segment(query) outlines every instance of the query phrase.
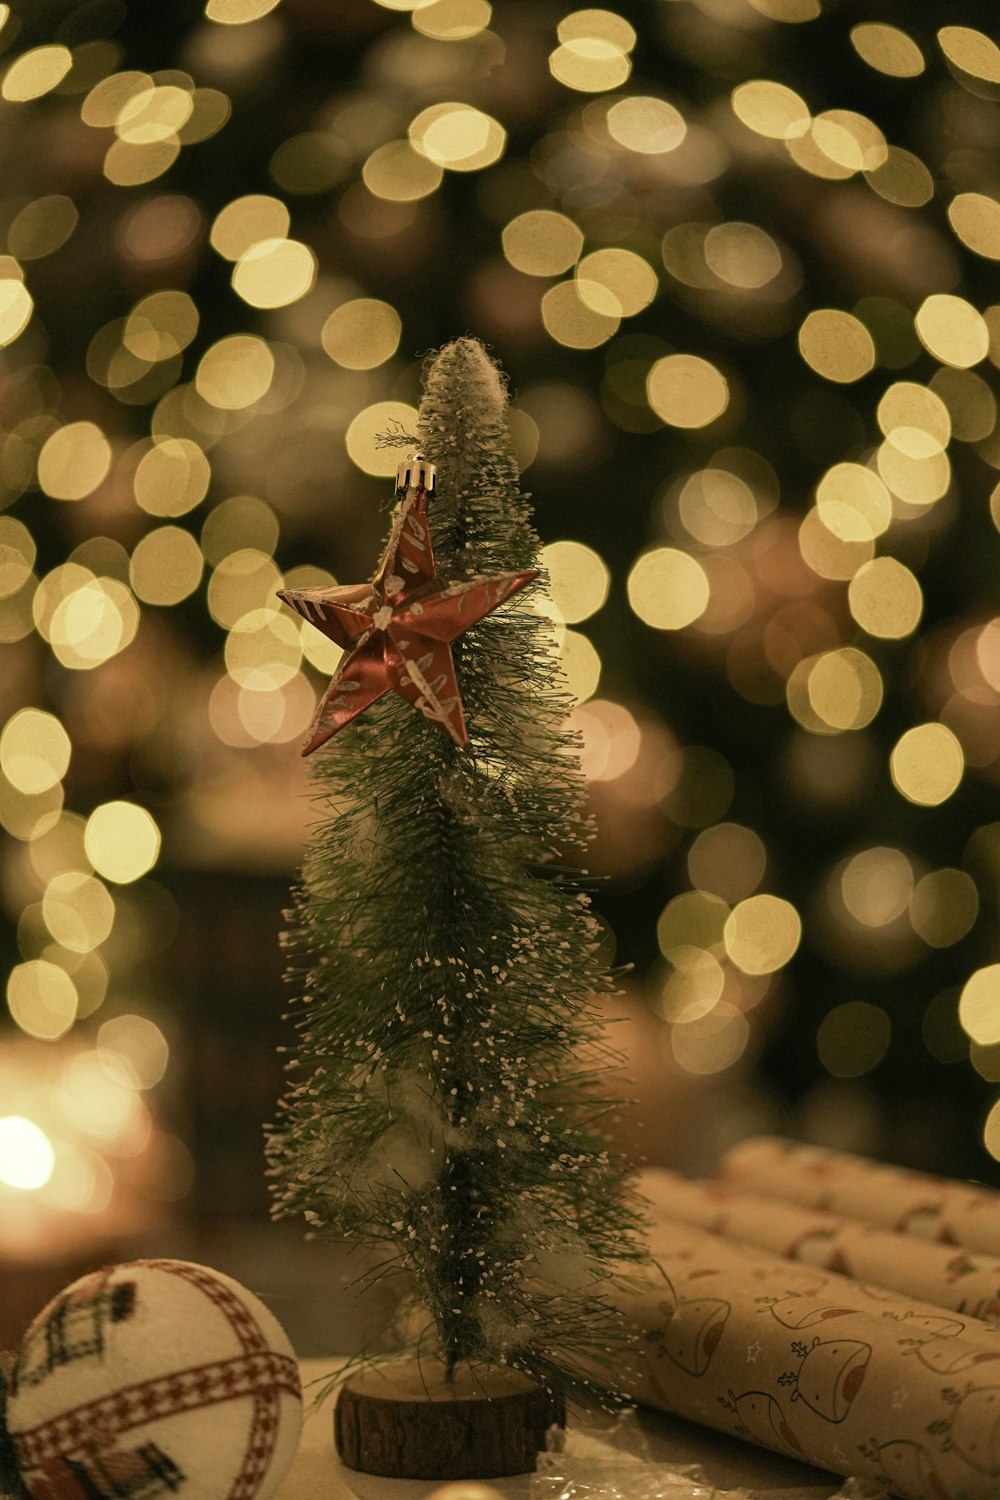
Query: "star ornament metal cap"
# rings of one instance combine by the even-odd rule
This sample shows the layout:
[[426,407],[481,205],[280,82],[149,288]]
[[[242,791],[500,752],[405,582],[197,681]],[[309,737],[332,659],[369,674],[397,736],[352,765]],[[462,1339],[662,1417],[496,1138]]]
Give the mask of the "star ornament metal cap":
[[313,752],[390,690],[444,730],[459,747],[465,747],[468,737],[451,648],[451,642],[538,576],[534,569],[446,581],[436,573],[427,519],[427,505],[436,488],[436,469],[417,452],[400,463],[397,473],[398,504],[389,540],[373,579],[365,584],[279,591],[278,596],[347,653],[321,700],[301,752],[304,756]]

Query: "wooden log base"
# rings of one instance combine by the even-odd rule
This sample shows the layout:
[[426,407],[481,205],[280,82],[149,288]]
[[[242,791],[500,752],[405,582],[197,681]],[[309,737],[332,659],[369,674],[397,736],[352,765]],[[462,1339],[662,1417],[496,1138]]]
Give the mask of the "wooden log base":
[[341,1388],[334,1413],[334,1435],[337,1452],[345,1465],[360,1472],[389,1477],[415,1479],[487,1479],[534,1471],[537,1453],[544,1449],[547,1429],[565,1422],[564,1401],[517,1372],[495,1367],[475,1375],[466,1367],[459,1367],[449,1383],[440,1361],[410,1359],[369,1367],[350,1377]]

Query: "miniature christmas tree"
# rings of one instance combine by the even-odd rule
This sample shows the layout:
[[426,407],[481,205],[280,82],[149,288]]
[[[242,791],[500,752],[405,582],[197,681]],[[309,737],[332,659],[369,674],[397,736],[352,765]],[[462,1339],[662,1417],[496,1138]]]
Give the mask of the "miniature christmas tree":
[[[503,378],[479,342],[460,338],[431,360],[419,417],[420,457],[400,466],[400,504],[382,568],[371,585],[284,596],[308,618],[351,649],[320,708],[307,752],[353,720],[313,761],[319,813],[286,941],[297,998],[298,1049],[269,1154],[277,1214],[302,1213],[318,1233],[377,1246],[379,1268],[404,1272],[427,1316],[419,1348],[435,1347],[450,1378],[458,1367],[508,1366],[547,1388],[574,1393],[617,1381],[609,1356],[622,1334],[608,1291],[621,1263],[637,1259],[638,1217],[621,1163],[606,1151],[608,1053],[596,1001],[611,985],[597,958],[599,929],[584,894],[558,863],[587,840],[582,778],[566,719],[571,708],[548,623],[531,607],[538,547],[507,431]],[[423,507],[435,557],[429,568],[420,556]],[[399,623],[428,633],[420,661]],[[417,602],[405,608],[407,569],[421,587]]]

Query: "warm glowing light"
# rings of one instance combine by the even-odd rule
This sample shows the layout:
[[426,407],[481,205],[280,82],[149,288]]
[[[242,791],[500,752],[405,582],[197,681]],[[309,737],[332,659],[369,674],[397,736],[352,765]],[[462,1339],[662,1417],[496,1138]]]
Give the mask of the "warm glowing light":
[[26,328],[31,318],[34,307],[33,301],[22,280],[15,277],[0,277],[0,347],[4,347],[13,342]]
[[887,487],[878,475],[862,465],[846,462],[833,465],[823,477],[817,489],[816,508],[823,525],[832,535],[845,542],[863,543],[886,532],[892,520],[892,501]]
[[798,335],[799,350],[807,364],[824,378],[837,383],[853,383],[872,371],[875,363],[875,346],[867,327],[851,314],[836,309],[827,308],[811,311],[801,325]]
[[738,541],[753,529],[758,519],[757,502],[753,491],[745,480],[725,469],[707,468],[689,476],[682,485],[677,500],[679,517],[686,530],[699,541],[709,547],[726,547]]
[[25,794],[36,796],[54,786],[62,779],[68,769],[71,753],[70,739],[59,720],[49,713],[33,708],[20,709],[9,719],[0,736],[0,768],[13,786]]
[[286,238],[273,238],[256,242],[243,252],[232,272],[232,285],[237,294],[251,306],[264,309],[284,307],[298,300],[310,291],[315,281],[317,264],[314,252],[304,243]]
[[343,368],[359,370],[373,369],[389,360],[398,350],[402,329],[401,319],[395,308],[380,299],[360,298],[343,303],[330,314],[323,327],[321,336],[323,348],[332,360]]
[[915,457],[902,451],[897,443],[887,440],[876,451],[876,464],[880,475],[892,492],[911,505],[926,506],[933,504],[947,492],[951,476],[950,461],[947,452],[934,452],[925,457]]
[[209,461],[197,443],[187,438],[165,438],[148,449],[137,466],[133,480],[136,501],[143,510],[154,516],[171,517],[185,514],[201,503],[207,494],[211,476]]
[[820,1025],[817,1035],[817,1050],[821,1063],[832,1076],[838,1078],[855,1078],[871,1071],[884,1057],[890,1045],[892,1030],[889,1015],[882,1009],[865,1001],[847,1001],[827,1013]]
[[290,214],[284,202],[272,196],[252,194],[231,201],[215,218],[210,233],[210,242],[215,250],[226,259],[236,261],[255,244],[263,241],[283,239],[287,234],[290,224]]
[[40,97],[58,86],[70,71],[73,61],[69,48],[61,45],[43,45],[29,50],[15,59],[7,69],[0,89],[3,99],[12,102],[26,102]]
[[150,532],[137,543],[130,562],[130,583],[137,597],[146,603],[162,606],[175,605],[192,594],[200,583],[204,564],[202,551],[192,534],[181,527],[163,526]]
[[587,781],[607,782],[621,776],[635,764],[641,748],[642,738],[641,731],[633,715],[624,706],[609,700],[592,699],[578,706],[572,716],[573,726],[582,736],[581,763]]
[[[806,514],[799,529],[798,537],[799,549],[803,559],[818,576],[833,580],[849,580],[874,554],[874,540],[870,537],[854,540],[846,540],[829,526],[817,506]],[[852,508],[848,510],[846,521],[841,510],[832,511],[831,519],[839,529],[861,530],[868,523],[851,515]]]
[[629,55],[615,42],[599,36],[580,36],[562,43],[550,54],[548,64],[552,76],[566,87],[582,92],[597,93],[620,87],[630,76],[632,64]]
[[511,265],[526,274],[545,277],[560,275],[576,263],[582,250],[584,237],[577,225],[566,215],[549,210],[531,210],[517,216],[506,225],[502,233],[504,254]]
[[798,912],[787,900],[768,894],[757,894],[746,898],[735,906],[726,921],[723,936],[727,955],[735,965],[747,974],[760,975],[775,972],[789,962],[800,943],[802,927]]
[[177,132],[190,117],[193,111],[193,97],[188,89],[169,84],[160,86],[153,86],[131,94],[120,110],[115,121],[115,130],[119,140],[134,146],[150,146],[165,142],[174,143]]
[[740,221],[731,221],[711,227],[705,235],[703,253],[706,265],[720,280],[733,287],[749,290],[755,290],[768,284],[780,273],[782,266],[781,252],[772,237],[756,225]]
[[594,348],[607,341],[618,331],[621,314],[618,299],[605,288],[594,282],[588,283],[586,301],[579,281],[567,280],[550,287],[543,296],[541,306],[542,321],[549,334],[559,343],[572,348],[583,349]]
[[129,314],[122,331],[122,344],[138,359],[153,363],[168,359],[179,353],[191,343],[197,333],[200,319],[197,306],[186,292],[164,289],[142,298]]
[[[274,375],[275,365],[274,357],[267,343],[261,338],[251,335],[231,335],[216,342],[203,355],[195,375],[195,387],[199,395],[208,403],[224,410],[242,410],[254,404],[268,391]],[[180,512],[172,511],[159,513],[176,514]]]
[[804,101],[794,90],[776,82],[758,79],[737,86],[733,91],[731,99],[732,108],[738,119],[755,133],[772,139],[787,140],[805,135],[811,124],[810,112]]
[[48,883],[42,899],[42,913],[45,924],[54,939],[73,953],[89,953],[107,938],[113,926],[115,909],[112,897],[100,880],[78,871],[68,871],[55,877]]
[[979,192],[965,192],[957,195],[948,206],[948,218],[957,236],[969,249],[985,258],[995,260],[1000,259],[1000,201]]
[[979,894],[975,883],[965,871],[947,867],[928,873],[917,883],[909,904],[909,917],[914,930],[925,943],[934,948],[948,947],[961,940],[974,927],[979,911]]
[[345,435],[345,444],[348,455],[354,464],[365,473],[380,476],[395,476],[399,461],[399,450],[392,447],[378,448],[375,441],[379,434],[393,430],[397,425],[403,432],[416,433],[418,413],[413,406],[397,401],[379,401],[365,408],[352,419]]
[[416,150],[409,140],[399,139],[381,144],[373,151],[364,164],[362,171],[363,181],[371,193],[387,201],[410,202],[426,197],[440,186],[443,176],[443,167]]
[[786,687],[789,710],[802,727],[816,734],[835,734],[862,729],[872,721],[880,709],[884,692],[881,675],[870,657],[853,647],[845,647],[801,659],[790,675]]
[[143,808],[127,801],[113,801],[99,805],[91,814],[87,822],[84,840],[87,856],[97,873],[119,884],[129,883],[146,874],[155,864],[160,850],[160,831],[151,814]]
[[721,1000],[704,1014],[675,1024],[670,1029],[670,1045],[675,1061],[684,1071],[697,1075],[708,1075],[721,1072],[734,1065],[746,1050],[750,1035],[749,1023],[739,1009],[728,1002]]
[[433,0],[429,5],[420,5],[413,11],[412,24],[417,31],[436,40],[449,41],[463,41],[482,32],[489,24],[492,14],[492,8],[488,0]]
[[299,623],[285,614],[275,613],[272,607],[251,611],[237,620],[231,628],[225,647],[225,661],[230,676],[241,686],[257,692],[267,692],[288,682],[299,669],[301,661],[301,632]]
[[860,57],[875,70],[893,77],[909,78],[919,76],[926,66],[922,51],[907,33],[894,26],[878,22],[865,22],[854,26],[849,34],[851,42]]
[[88,421],[80,421],[58,428],[46,441],[39,455],[38,464],[39,486],[52,498],[72,501],[81,499],[92,493],[105,479],[110,469],[112,453],[108,440],[96,425]]
[[894,786],[908,800],[922,806],[936,806],[947,800],[958,789],[964,770],[964,755],[959,740],[947,726],[938,722],[929,722],[914,727],[904,733],[897,742],[890,756],[890,770]]
[[966,1033],[974,1042],[984,1046],[1000,1043],[1000,964],[992,964],[976,970],[967,981],[961,992],[958,1009],[959,1022]]
[[876,558],[860,567],[848,585],[848,598],[851,614],[861,628],[871,635],[885,639],[901,639],[917,629],[923,609],[923,594],[918,580],[911,570],[894,558],[886,556]]
[[657,547],[641,555],[631,569],[627,582],[628,601],[636,615],[648,625],[661,630],[677,630],[689,625],[703,614],[708,604],[710,592],[707,575],[698,560],[675,548]]
[[22,1031],[35,1038],[47,1041],[57,1040],[72,1027],[78,1012],[78,994],[72,979],[63,968],[46,960],[38,959],[16,965],[10,972],[7,983],[7,1005],[12,1018]]
[[915,208],[923,206],[934,196],[935,189],[934,178],[925,164],[915,154],[895,145],[888,147],[885,161],[879,166],[865,173],[866,182],[882,198],[899,206]]
[[687,125],[679,111],[665,100],[649,96],[631,95],[617,101],[608,108],[606,119],[608,132],[617,143],[640,154],[661,154],[673,151],[682,143],[687,133]]
[[700,891],[681,892],[666,904],[657,922],[657,938],[661,953],[670,962],[681,967],[688,966],[692,961],[691,949],[701,950],[715,958],[722,958],[724,950],[724,930],[731,911],[728,904],[713,893]]
[[11,1115],[0,1119],[0,1182],[11,1188],[29,1191],[40,1189],[50,1180],[55,1163],[55,1152],[48,1138],[40,1128],[24,1117]]
[[915,316],[915,329],[926,349],[944,364],[965,368],[973,366],[986,357],[989,351],[989,333],[985,321],[979,312],[964,298],[950,294],[933,294],[925,299]]
[[983,1142],[986,1149],[993,1158],[1000,1161],[1000,1099],[990,1109],[983,1127]]
[[507,138],[506,131],[493,117],[467,104],[455,103],[440,103],[423,110],[409,126],[409,137],[416,150],[440,167],[453,171],[468,172],[477,171],[494,164],[503,155]]
[[602,665],[599,654],[589,639],[580,632],[566,629],[560,649],[561,658],[569,692],[578,705],[593,697],[599,685]]
[[763,877],[766,865],[766,851],[762,840],[752,829],[736,823],[721,822],[703,830],[694,841],[688,853],[688,871],[693,884],[698,889],[712,893],[729,903],[739,902],[752,894]]
[[1000,84],[1000,48],[989,36],[973,28],[961,26],[945,26],[938,31],[937,39],[945,56],[959,71],[992,84]]
[[138,608],[127,586],[115,579],[91,577],[79,587],[68,592],[57,604],[50,620],[48,638],[54,654],[63,665],[73,670],[91,670],[126,648],[135,637],[139,622]]
[[221,25],[235,26],[250,23],[259,19],[275,10],[281,0],[206,0],[205,15],[207,19]]
[[208,584],[207,605],[212,618],[225,629],[230,629],[253,610],[268,610],[277,614],[280,605],[274,594],[282,585],[282,576],[270,555],[255,548],[242,548],[221,558]]
[[909,859],[901,850],[891,847],[877,846],[862,851],[849,859],[840,874],[840,893],[846,910],[863,926],[874,928],[886,926],[898,919],[906,911],[914,889],[913,867]]
[[690,429],[704,427],[720,416],[728,407],[730,396],[728,383],[716,366],[701,357],[687,354],[672,354],[659,359],[652,366],[647,377],[647,399],[652,410],[668,425]]
[[126,1064],[129,1074],[129,1080],[133,1087],[145,1090],[154,1087],[165,1075],[169,1058],[169,1046],[159,1027],[148,1018],[132,1014],[123,1014],[103,1023],[97,1033],[97,1049],[99,1058],[103,1053],[112,1053],[112,1065]]
[[608,312],[608,293],[613,300],[611,310],[621,316],[633,316],[645,308],[655,298],[658,288],[658,279],[655,272],[641,256],[625,249],[611,248],[592,252],[580,261],[576,272],[579,295],[584,302],[599,312]]
[[610,583],[610,573],[602,558],[591,548],[577,541],[567,540],[550,543],[541,550],[541,565],[548,571],[550,592],[556,606],[567,623],[573,624],[588,618],[603,606],[608,594]]
[[[207,516],[201,531],[201,549],[207,562],[216,568],[231,554],[243,549],[252,549],[256,557],[268,560],[272,557],[279,539],[280,529],[277,517],[267,502],[253,495],[231,496],[214,507]],[[299,587],[319,586],[335,582],[330,575],[312,577],[322,571],[317,569],[293,569],[289,576],[289,585]]]
[[951,437],[952,425],[948,409],[941,397],[927,387],[911,382],[896,382],[888,388],[878,404],[877,417],[880,428],[892,445],[908,456],[919,459],[929,458],[945,449]]
[[71,198],[58,194],[49,194],[34,199],[18,212],[11,223],[7,238],[7,247],[11,255],[23,262],[45,257],[61,247],[72,236],[80,217]]

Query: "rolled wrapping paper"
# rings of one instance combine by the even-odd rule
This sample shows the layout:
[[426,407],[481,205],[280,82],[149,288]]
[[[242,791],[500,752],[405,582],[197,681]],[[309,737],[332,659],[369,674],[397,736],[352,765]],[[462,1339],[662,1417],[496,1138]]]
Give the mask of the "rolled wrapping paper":
[[976,1254],[948,1245],[904,1237],[846,1217],[754,1195],[718,1182],[693,1182],[669,1171],[644,1172],[639,1186],[659,1214],[765,1248],[785,1259],[803,1262],[991,1323],[1000,1319],[1000,1258]]
[[964,1320],[914,1310],[886,1315],[855,1310],[854,1284],[844,1278],[809,1270],[660,1217],[652,1250],[655,1268],[645,1285],[624,1302],[645,1356],[634,1394],[640,1400],[835,1473],[871,1479],[905,1500],[995,1500],[1000,1490],[1000,1344],[993,1350],[949,1332]]
[[718,1179],[746,1191],[850,1216],[901,1234],[1000,1256],[1000,1191],[892,1167],[851,1154],[772,1137],[754,1137],[739,1144],[723,1156],[714,1174]]

